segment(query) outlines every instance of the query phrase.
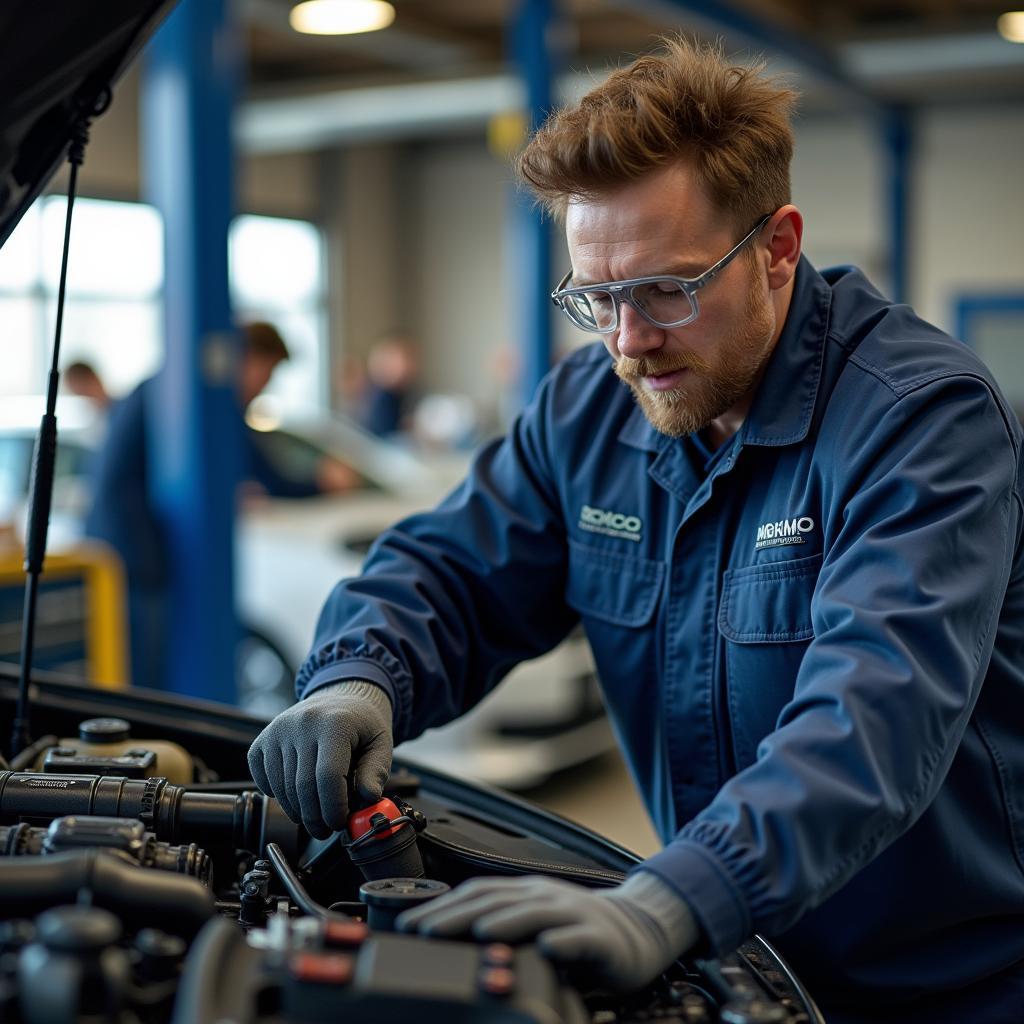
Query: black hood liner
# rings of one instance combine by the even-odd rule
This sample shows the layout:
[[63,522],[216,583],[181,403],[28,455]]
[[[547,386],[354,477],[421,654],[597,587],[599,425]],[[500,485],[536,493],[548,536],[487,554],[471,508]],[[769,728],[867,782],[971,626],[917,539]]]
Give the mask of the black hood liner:
[[22,216],[65,160],[80,111],[92,111],[178,0],[1,0],[0,5],[0,247],[5,242]]

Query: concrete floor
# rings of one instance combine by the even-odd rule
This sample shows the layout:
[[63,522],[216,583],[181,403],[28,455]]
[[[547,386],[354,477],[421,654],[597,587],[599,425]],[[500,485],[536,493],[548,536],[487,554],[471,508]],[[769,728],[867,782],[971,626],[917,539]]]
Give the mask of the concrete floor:
[[616,751],[574,769],[561,773],[541,786],[520,795],[560,815],[583,825],[641,856],[649,856],[659,849],[660,845],[622,760]]

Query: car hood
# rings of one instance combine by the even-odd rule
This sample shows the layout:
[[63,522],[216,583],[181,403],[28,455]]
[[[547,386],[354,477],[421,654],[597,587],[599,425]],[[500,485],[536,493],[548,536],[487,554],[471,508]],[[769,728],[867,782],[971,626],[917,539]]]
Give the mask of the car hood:
[[67,156],[76,122],[82,113],[105,107],[104,96],[178,0],[105,0],[101,3],[88,3],[81,0],[5,0],[0,7],[0,247]]

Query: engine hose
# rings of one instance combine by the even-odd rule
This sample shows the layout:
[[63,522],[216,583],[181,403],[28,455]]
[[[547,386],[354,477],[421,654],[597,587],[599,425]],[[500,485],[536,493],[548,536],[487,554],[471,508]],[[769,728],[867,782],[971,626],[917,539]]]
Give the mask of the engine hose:
[[118,776],[84,776],[68,774],[0,771],[0,825],[15,824],[24,820],[49,822],[52,818],[73,815],[139,818],[160,842],[181,843],[191,840],[208,849],[229,846],[259,852],[268,841],[277,842],[290,856],[299,853],[301,829],[289,820],[277,802],[252,789],[240,793],[194,792],[157,777],[137,780]]
[[299,877],[288,863],[281,848],[275,843],[267,843],[266,853],[288,895],[305,915],[323,920],[341,919],[348,916],[336,911],[332,911],[313,900],[304,887]]
[[122,919],[131,928],[155,927],[190,940],[215,913],[214,897],[197,879],[163,871],[152,870],[128,863],[116,854],[88,850],[55,854],[44,857],[0,860],[0,918],[27,918],[55,906],[87,903],[110,911]]
[[9,767],[11,771],[18,772],[32,769],[40,754],[49,748],[58,745],[59,741],[56,735],[44,735],[18,753],[11,761]]

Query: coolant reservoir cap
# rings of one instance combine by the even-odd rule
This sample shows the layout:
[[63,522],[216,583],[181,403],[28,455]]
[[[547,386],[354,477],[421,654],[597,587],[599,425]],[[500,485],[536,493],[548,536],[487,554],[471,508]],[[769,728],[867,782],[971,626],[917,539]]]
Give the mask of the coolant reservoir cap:
[[370,906],[390,908],[396,910],[407,909],[442,895],[450,890],[449,884],[433,879],[399,877],[373,880],[363,883],[359,890],[361,900]]
[[[397,806],[390,799],[384,798],[368,807],[364,808],[353,813],[349,816],[347,826],[350,835],[354,841],[374,830],[380,819],[376,816],[381,815],[389,821],[393,821],[402,816]],[[395,828],[385,828],[379,832],[377,838],[393,835],[397,829],[403,827],[400,825]]]
[[79,725],[79,739],[84,742],[99,743],[112,743],[130,739],[130,723],[123,719],[114,717],[102,717],[82,721]]

